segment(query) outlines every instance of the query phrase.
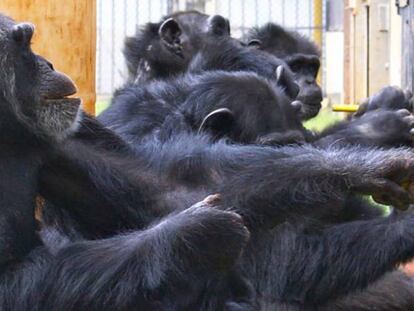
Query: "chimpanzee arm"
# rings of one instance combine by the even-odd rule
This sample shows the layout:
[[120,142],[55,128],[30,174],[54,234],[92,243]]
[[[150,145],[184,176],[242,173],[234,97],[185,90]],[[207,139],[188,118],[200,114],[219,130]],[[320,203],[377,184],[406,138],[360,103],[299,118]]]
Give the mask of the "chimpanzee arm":
[[[283,248],[283,252],[289,252],[283,255],[283,263],[279,261],[276,267],[281,271],[271,273],[284,281],[282,288],[278,294],[285,300],[298,301],[306,303],[320,304],[356,290],[362,289],[399,265],[412,259],[414,255],[414,215],[409,215],[405,217],[395,216],[368,221],[359,221],[337,225],[316,234],[300,233],[296,230],[289,229],[289,225],[285,226],[285,233],[278,232],[279,236],[283,236],[284,244],[288,243],[289,247]],[[281,243],[280,238],[275,237],[274,243]]]
[[323,147],[335,145],[336,146],[357,145],[379,147],[392,147],[404,145],[412,146],[413,136],[414,118],[407,109],[397,110],[398,111],[377,110],[372,112],[366,113],[359,118],[354,119],[350,121],[344,121],[331,127],[316,135],[313,139],[314,145]]
[[386,311],[390,310],[401,311],[409,310],[414,305],[414,288],[412,279],[413,278],[401,271],[394,271],[389,273],[374,283],[369,285],[366,289],[348,294],[323,306],[318,308],[318,310],[335,311],[357,310],[362,311],[376,310],[377,311]]
[[[256,287],[260,289],[264,296],[268,296],[292,303],[326,305],[332,307],[331,302],[347,295],[352,295],[360,290],[365,290],[366,286],[376,281],[381,282],[380,278],[388,271],[392,270],[400,263],[411,259],[414,254],[412,250],[414,241],[412,231],[413,215],[406,218],[386,218],[348,223],[331,227],[325,230],[309,232],[298,229],[297,224],[285,224],[278,227],[273,231],[258,235],[252,239],[251,248],[246,254],[254,257],[255,262],[259,262],[259,271],[252,270],[248,272],[257,283]],[[355,301],[350,301],[346,299],[339,300],[338,304],[342,305],[363,303],[356,293]],[[380,291],[381,285],[370,291],[372,295]],[[393,299],[389,301],[383,296],[384,301],[391,304]],[[365,294],[365,298],[369,298],[369,294]],[[257,275],[265,276],[258,279]]]
[[[16,143],[18,148],[12,145],[1,144],[0,165],[0,187],[1,191],[0,200],[0,310],[29,310],[34,307],[30,302],[36,301],[36,291],[39,287],[49,265],[51,257],[47,251],[41,248],[42,244],[36,232],[37,228],[34,209],[38,166],[40,162],[39,152],[30,150],[29,143],[20,145]],[[26,146],[21,149],[21,145]]]
[[[180,303],[194,303],[207,282],[228,271],[234,265],[247,241],[249,234],[240,216],[234,213],[221,211],[214,208],[214,196],[177,214],[173,214],[143,231],[116,236],[108,239],[75,243],[61,250],[58,254],[45,290],[47,296],[45,310],[51,310],[58,306],[64,305],[67,310],[106,310],[108,305],[117,310],[135,306],[148,310],[160,305],[166,307],[170,303],[180,309]],[[185,305],[181,305],[185,309]]]
[[[160,180],[167,180],[169,184],[184,186],[188,189],[194,188],[211,193],[222,193],[224,206],[233,208],[245,217],[248,223],[273,225],[295,215],[322,216],[336,211],[338,206],[342,207],[345,198],[352,192],[375,194],[386,191],[390,194],[391,203],[397,205],[407,205],[409,200],[408,194],[392,181],[413,175],[414,156],[410,151],[402,149],[384,151],[357,148],[349,149],[318,149],[311,147],[291,147],[275,149],[262,147],[229,145],[221,142],[214,144],[197,141],[192,135],[188,141],[182,136],[177,136],[175,141],[163,142],[161,146],[146,146],[142,149],[136,149],[137,155],[145,159],[145,165],[139,162],[132,162],[133,166],[118,166],[117,162],[103,155],[96,157],[90,153],[83,156],[82,152],[89,152],[87,148],[79,148],[75,161],[75,171],[68,166],[69,161],[61,161],[49,169],[49,174],[43,177],[43,194],[47,198],[57,199],[62,198],[61,203],[65,208],[69,202],[74,202],[68,208],[78,208],[78,215],[86,214],[87,223],[103,232],[119,229],[116,224],[132,228],[149,222],[156,215],[168,211],[168,207],[158,205],[162,202],[159,197],[166,192],[161,190]],[[145,173],[144,167],[150,167],[155,175]],[[82,179],[74,178],[78,172],[80,170]],[[59,182],[69,182],[63,188]],[[62,195],[62,188],[68,193]],[[132,177],[125,172],[133,172]]]
[[68,140],[62,150],[58,151],[57,156],[47,161],[40,172],[39,191],[44,198],[59,207],[70,211],[80,226],[88,232],[92,232],[99,236],[104,236],[120,230],[142,228],[157,217],[169,212],[168,208],[158,199],[163,186],[142,168],[139,163],[125,156],[107,152],[94,146],[89,146],[82,142],[72,140]]
[[[223,194],[223,203],[234,208],[247,219],[255,223],[261,223],[272,225],[297,216],[304,217],[325,217],[336,213],[343,205],[349,194],[355,193],[376,194],[384,191],[389,193],[393,204],[398,206],[402,205],[407,206],[409,199],[408,194],[393,181],[399,182],[403,175],[412,176],[413,172],[414,157],[411,151],[405,149],[383,150],[354,148],[350,149],[318,149],[307,147],[292,147],[275,150],[275,156],[266,158],[244,159],[249,163],[236,169],[233,176],[225,180],[219,192]],[[228,162],[237,160],[234,158]]]

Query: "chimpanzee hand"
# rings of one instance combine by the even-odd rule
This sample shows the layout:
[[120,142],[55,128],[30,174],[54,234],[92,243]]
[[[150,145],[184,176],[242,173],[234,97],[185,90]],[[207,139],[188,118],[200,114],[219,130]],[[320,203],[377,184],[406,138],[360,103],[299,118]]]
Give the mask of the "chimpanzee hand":
[[217,270],[228,269],[234,264],[241,254],[249,238],[250,234],[248,230],[244,225],[242,217],[233,212],[220,210],[214,207],[220,199],[218,195],[212,195],[179,214],[183,216],[179,224],[181,228],[177,232],[178,238],[185,242],[182,251],[188,255],[190,251],[192,260],[197,260],[205,268]]
[[351,122],[348,127],[349,134],[348,139],[352,139],[353,136],[355,140],[364,142],[368,145],[377,146],[391,146],[412,145],[414,141],[414,117],[407,109],[401,109],[396,111],[390,111],[378,110],[365,114],[361,117],[352,121]]
[[279,132],[275,132],[262,136],[257,139],[256,143],[261,145],[278,146],[291,145],[298,144],[302,144],[306,141],[304,133],[300,131],[296,130],[290,130],[292,131]]
[[387,151],[376,151],[369,160],[370,154],[364,155],[365,164],[360,176],[349,180],[351,190],[360,193],[368,194],[372,195],[374,199],[380,203],[388,205],[392,205],[399,209],[407,209],[410,203],[414,203],[414,193],[412,185],[414,182],[414,152],[407,149],[395,149]]
[[412,112],[413,110],[412,93],[409,91],[404,91],[397,87],[389,86],[380,90],[380,91],[364,101],[360,106],[358,110],[354,115],[354,117],[359,117],[369,112],[380,109],[383,110],[393,110],[406,109]]

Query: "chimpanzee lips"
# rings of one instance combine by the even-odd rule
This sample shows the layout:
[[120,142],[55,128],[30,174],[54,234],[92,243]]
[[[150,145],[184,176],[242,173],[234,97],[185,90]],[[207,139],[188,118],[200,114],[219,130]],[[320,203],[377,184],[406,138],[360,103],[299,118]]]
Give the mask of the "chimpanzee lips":
[[48,104],[61,104],[65,103],[70,104],[80,104],[81,100],[82,99],[78,98],[64,97],[65,98],[51,99],[44,99],[44,102]]
[[76,97],[68,97],[77,93],[77,89],[74,85],[73,88],[65,89],[67,90],[63,90],[60,92],[51,92],[45,96],[43,97],[43,101],[47,104],[55,105],[58,104],[67,104],[80,105],[81,101],[81,99]]

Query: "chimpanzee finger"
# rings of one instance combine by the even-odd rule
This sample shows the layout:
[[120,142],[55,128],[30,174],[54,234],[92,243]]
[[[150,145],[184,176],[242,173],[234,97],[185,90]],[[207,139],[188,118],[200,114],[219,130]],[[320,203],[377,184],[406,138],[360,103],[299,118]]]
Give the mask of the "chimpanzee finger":
[[397,113],[401,116],[405,117],[406,116],[410,116],[411,114],[409,110],[405,109],[401,109],[397,110]]
[[406,209],[412,200],[409,193],[402,187],[396,183],[388,179],[382,178],[373,178],[375,179],[365,180],[362,184],[353,186],[353,190],[359,193],[364,194],[371,195],[376,202],[387,205],[392,205],[399,209]]
[[391,205],[398,209],[402,210],[406,210],[413,201],[411,197],[409,192],[395,182],[388,180],[382,180],[380,183],[376,192],[372,193],[373,198],[376,202],[387,205]]
[[403,120],[409,127],[413,127],[414,125],[414,116],[412,115],[411,115],[404,117]]

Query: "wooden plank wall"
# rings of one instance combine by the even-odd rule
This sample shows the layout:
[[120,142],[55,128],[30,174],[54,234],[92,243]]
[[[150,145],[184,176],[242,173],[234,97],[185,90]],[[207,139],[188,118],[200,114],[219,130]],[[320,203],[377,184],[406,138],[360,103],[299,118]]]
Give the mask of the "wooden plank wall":
[[414,4],[412,0],[405,7],[400,8],[400,13],[402,17],[402,38],[403,42],[402,49],[402,86],[414,92],[414,87],[413,83],[414,75]]
[[390,64],[390,46],[389,15],[391,11],[391,0],[350,0],[346,2],[345,13],[345,64],[344,73],[345,77],[344,90],[345,103],[355,104],[376,92],[383,87],[389,84],[390,78],[389,66]]
[[95,114],[95,107],[96,93],[95,89],[96,27],[96,0],[67,0],[63,1],[45,0],[0,0],[0,12],[4,13],[19,21],[29,21],[36,25],[36,29],[33,44],[33,50],[50,60],[56,69],[65,73],[73,79],[78,87],[79,91],[78,95],[82,98],[84,109],[91,114]]

